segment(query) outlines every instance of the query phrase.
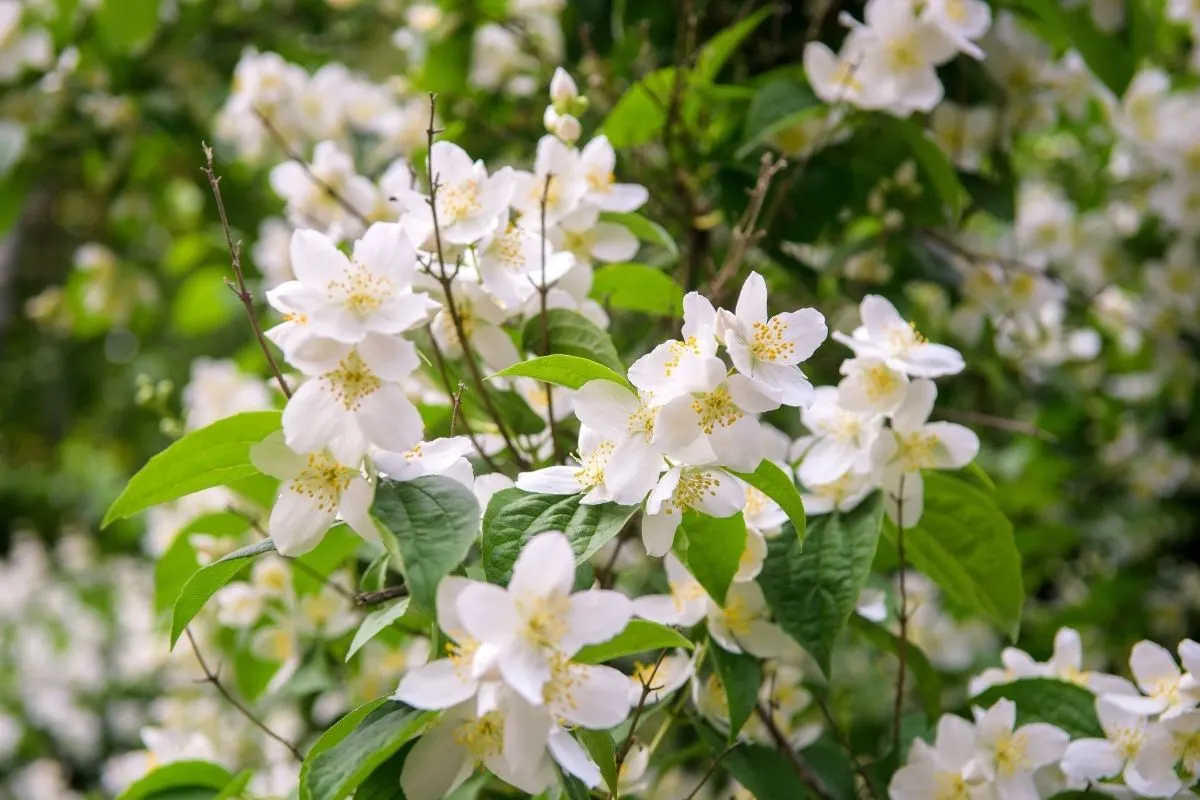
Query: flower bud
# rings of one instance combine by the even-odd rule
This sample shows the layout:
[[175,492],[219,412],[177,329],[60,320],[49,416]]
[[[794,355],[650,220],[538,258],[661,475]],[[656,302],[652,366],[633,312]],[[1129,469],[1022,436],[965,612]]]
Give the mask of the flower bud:
[[566,109],[578,95],[578,90],[574,81],[564,69],[557,67],[550,84],[550,96],[555,108]]
[[553,132],[561,141],[568,145],[573,145],[579,138],[582,132],[580,123],[575,117],[568,115],[561,115],[556,121]]
[[543,122],[547,132],[554,134],[559,115],[554,106],[547,106],[543,116]]

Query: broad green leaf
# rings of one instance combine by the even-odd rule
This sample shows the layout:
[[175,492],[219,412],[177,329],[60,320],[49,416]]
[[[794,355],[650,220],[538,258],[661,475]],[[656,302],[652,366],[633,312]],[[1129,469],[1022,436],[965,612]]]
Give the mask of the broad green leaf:
[[1013,701],[1017,709],[1017,725],[1035,722],[1044,722],[1060,728],[1075,738],[1103,738],[1104,734],[1095,709],[1095,695],[1089,690],[1074,683],[1046,678],[1027,678],[989,688],[969,701],[970,706],[986,710],[1003,697]]
[[[937,719],[941,712],[941,697],[942,691],[941,678],[924,653],[915,643],[910,641],[905,648],[906,664],[915,682],[918,695],[926,715],[929,719]],[[900,638],[880,625],[854,613],[850,618],[849,627],[876,647],[898,655]]]
[[851,511],[820,516],[809,528],[805,542],[786,534],[768,541],[768,553],[758,580],[777,623],[809,652],[828,677],[834,642],[853,612],[861,592],[866,583],[879,539],[883,515],[883,501],[877,493]]
[[232,580],[256,558],[262,554],[275,551],[274,543],[269,539],[236,551],[200,569],[188,579],[174,605],[170,641],[172,649],[187,626],[213,594]]
[[667,250],[671,257],[672,261],[678,258],[679,252],[678,247],[671,235],[660,225],[635,212],[603,212],[600,217],[602,221],[615,223],[623,225],[641,241],[647,243],[657,245]]
[[[572,355],[592,360],[624,375],[625,369],[609,334],[575,311],[558,308],[547,310],[545,322],[550,354]],[[541,350],[543,339],[542,319],[540,314],[531,317],[524,326],[523,341],[527,350]]]
[[889,120],[885,130],[891,129],[895,134],[906,142],[917,163],[937,193],[944,208],[948,209],[948,220],[953,221],[958,219],[966,205],[968,195],[949,159],[937,143],[926,133],[925,129],[910,120]]
[[403,768],[414,743],[409,742],[372,772],[360,785],[354,794],[354,800],[405,800],[399,783]]
[[96,29],[100,39],[110,50],[122,55],[139,51],[150,42],[158,28],[160,0],[107,0],[99,5],[94,14]]
[[199,516],[177,533],[171,545],[155,563],[155,595],[154,604],[156,613],[161,613],[171,608],[187,581],[200,567],[196,551],[189,538],[194,534],[202,534],[217,537],[230,537],[239,536],[249,529],[249,521],[240,515],[230,512],[216,512]]
[[214,800],[243,800],[246,787],[252,779],[255,773],[251,770],[247,769],[239,773],[227,784],[223,788]]
[[[1019,625],[1024,595],[1020,558],[1014,539],[1012,526],[989,494],[962,480],[937,472],[926,472],[924,478],[924,508],[919,524],[903,532],[907,562],[936,582],[951,600],[993,619],[1015,640]],[[897,532],[894,525],[889,524],[884,527],[893,543]]]
[[627,262],[606,265],[595,271],[591,297],[607,307],[660,316],[678,317],[682,315],[684,291],[672,278],[660,269],[642,263]]
[[511,576],[512,568],[525,543],[537,533],[553,530],[564,532],[571,544],[578,564],[586,560],[617,534],[637,509],[614,504],[584,505],[580,503],[582,495],[569,496],[534,494],[511,488],[493,495],[483,518],[482,561],[488,581],[506,585]]
[[[855,800],[859,797],[855,769],[845,750],[830,734],[827,733],[802,750],[801,755],[804,761],[811,769],[816,779],[827,790],[830,800]],[[880,787],[877,794],[868,794],[864,796],[886,797],[886,793]]]
[[378,698],[353,709],[327,729],[321,735],[308,751],[301,767],[299,778],[299,800],[312,800],[312,793],[308,788],[309,776],[315,760],[319,755],[332,749],[346,739],[368,715],[387,702],[387,698]]
[[666,114],[676,83],[676,67],[666,67],[649,73],[627,90],[615,104],[603,123],[602,130],[615,148],[620,149],[645,144],[655,140],[660,136],[666,120]]
[[134,783],[118,796],[117,800],[144,800],[175,790],[211,790],[208,797],[215,797],[232,779],[231,774],[223,767],[207,761],[190,760],[169,763],[155,769]]
[[616,746],[612,737],[608,732],[581,728],[576,732],[579,739],[588,753],[599,768],[605,784],[614,798],[618,795],[618,768],[616,762]]
[[324,579],[344,564],[359,548],[363,540],[358,536],[344,523],[338,523],[329,529],[322,540],[314,549],[295,559],[296,564],[303,564],[302,568],[293,568],[292,574],[293,585],[298,595],[305,595],[317,593],[326,585]]
[[799,541],[803,542],[806,534],[806,516],[802,499],[794,481],[785,471],[773,462],[764,459],[752,473],[733,472],[733,474],[764,494],[778,505],[788,517]]
[[380,608],[368,614],[360,625],[353,638],[345,658],[347,662],[365,644],[401,617],[407,612],[410,601],[410,597],[404,597],[390,604]]
[[589,664],[600,664],[620,657],[667,648],[677,648],[692,649],[694,645],[689,639],[673,629],[662,625],[644,620],[636,619],[630,621],[624,630],[614,638],[602,643],[584,646],[572,658],[574,662]]
[[463,562],[479,530],[479,506],[472,491],[456,480],[440,475],[428,475],[409,481],[401,482],[382,480],[377,487],[372,513],[395,537],[402,559],[406,580],[413,598],[427,612],[435,612],[437,586],[446,575]]
[[310,752],[303,765],[300,778],[300,800],[341,800],[351,795],[359,785],[409,741],[418,736],[438,714],[413,709],[397,702],[388,700],[368,713],[359,725],[333,745],[318,752]]
[[696,720],[696,727],[701,739],[708,748],[712,757],[725,753],[721,765],[757,800],[802,800],[809,797],[809,793],[790,763],[774,749],[760,744],[741,742],[726,752],[728,745],[726,739],[705,722]]
[[525,377],[574,389],[578,389],[592,380],[608,380],[619,384],[634,391],[632,386],[623,375],[588,358],[573,355],[554,354],[534,358],[515,364],[496,373],[492,377]]
[[277,411],[252,411],[228,417],[186,435],[152,458],[132,478],[107,512],[101,524],[102,529],[116,520],[128,517],[152,506],[257,474],[249,456],[250,448],[280,428],[281,413]]
[[714,644],[710,647],[709,654],[725,692],[729,716],[730,726],[729,739],[734,741],[750,717],[754,712],[763,678],[762,668],[757,658],[745,653],[731,653]]
[[737,158],[743,158],[775,133],[797,123],[808,115],[824,107],[810,89],[796,81],[781,80],[766,84],[756,91],[747,112],[742,141],[737,153]]
[[683,517],[681,529],[676,535],[677,541],[682,537],[685,551],[682,559],[692,574],[714,600],[722,604],[739,566],[746,545],[747,531],[741,512],[725,518],[712,517],[690,510]]
[[716,79],[722,68],[743,41],[769,16],[777,10],[774,4],[769,4],[717,34],[702,47],[697,57],[694,72],[696,79],[705,84],[711,83]]

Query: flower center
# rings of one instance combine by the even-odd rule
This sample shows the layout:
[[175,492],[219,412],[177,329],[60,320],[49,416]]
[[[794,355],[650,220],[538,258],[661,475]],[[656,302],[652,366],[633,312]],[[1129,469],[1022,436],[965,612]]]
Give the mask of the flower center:
[[970,796],[965,779],[958,773],[947,771],[940,771],[935,774],[935,794],[933,800],[967,800]]
[[698,425],[706,435],[711,435],[717,426],[726,427],[732,426],[744,416],[743,412],[734,402],[726,385],[722,384],[712,391],[699,396],[692,402],[691,407],[698,416]]
[[307,464],[290,483],[290,490],[316,501],[319,509],[328,514],[337,510],[341,493],[346,490],[357,471],[344,466],[321,453],[314,453],[307,456]]
[[676,611],[681,612],[687,604],[703,598],[705,593],[703,588],[695,579],[684,582],[668,582],[672,598]]
[[1030,765],[1026,755],[1027,743],[1026,737],[1022,734],[1018,734],[1002,738],[995,746],[995,759],[998,773],[1003,776],[1011,776],[1020,771],[1026,770]]
[[587,455],[580,457],[580,468],[575,471],[574,478],[583,487],[590,488],[605,483],[605,472],[608,460],[614,448],[613,443],[605,441],[601,443]]
[[465,722],[455,729],[453,736],[455,741],[469,752],[478,764],[502,752],[504,719],[498,710],[493,710],[481,717]]
[[461,183],[439,187],[438,198],[440,224],[452,224],[460,221],[480,211],[479,188],[477,181],[471,179]]
[[641,435],[648,443],[654,434],[655,419],[653,410],[640,406],[637,410],[630,415],[627,421],[627,432],[632,435]]
[[743,513],[744,518],[748,520],[754,519],[764,511],[766,507],[766,497],[764,493],[752,486],[746,486]]
[[916,432],[900,436],[900,457],[906,471],[914,471],[918,469],[934,467],[933,457],[940,440],[936,434]]
[[740,596],[735,595],[727,604],[724,610],[724,615],[726,626],[735,637],[743,637],[749,634],[751,624],[757,617]]
[[361,319],[378,310],[385,299],[394,292],[394,284],[390,279],[384,276],[375,275],[360,266],[347,275],[344,281],[330,281],[327,291],[331,294],[342,294],[344,306]]
[[567,616],[570,606],[569,596],[558,591],[546,596],[535,598],[533,602],[518,601],[517,606],[523,621],[522,635],[531,643],[540,647],[555,647],[567,631]]
[[664,365],[664,373],[666,377],[671,377],[674,371],[679,365],[684,356],[690,354],[697,356],[701,355],[700,348],[695,336],[689,336],[685,341],[673,340],[669,342],[669,356]]
[[336,369],[324,375],[322,379],[326,382],[328,388],[348,411],[357,411],[364,399],[382,387],[382,381],[370,369],[355,350],[339,362]]
[[899,37],[889,40],[885,46],[884,50],[887,61],[892,71],[897,72],[908,72],[917,70],[925,66],[926,62],[921,53],[921,49],[915,35],[910,32]]
[[522,237],[518,228],[510,223],[506,231],[493,238],[488,247],[488,253],[497,259],[507,268],[511,270],[517,270],[523,267],[525,263],[522,251]]
[[944,7],[946,16],[953,22],[957,24],[964,24],[967,20],[968,15],[965,0],[946,0]]
[[888,333],[888,341],[893,351],[897,354],[903,354],[910,348],[928,342],[917,330],[914,323],[910,322],[906,325],[899,325],[892,328]]
[[865,389],[869,400],[877,401],[892,394],[897,389],[899,382],[895,373],[883,364],[879,364],[863,371],[866,385]]
[[789,358],[794,354],[795,348],[794,342],[790,341],[786,338],[786,323],[778,316],[771,319],[766,323],[754,322],[753,327],[751,350],[755,357],[760,360],[774,362]]
[[1126,761],[1133,759],[1139,752],[1144,739],[1144,732],[1140,729],[1123,727],[1116,730],[1112,738],[1113,743]]
[[614,175],[611,171],[607,171],[597,168],[588,171],[586,178],[589,187],[593,192],[604,193],[608,193],[615,181]]
[[715,497],[717,488],[720,484],[719,478],[715,474],[695,471],[682,473],[672,495],[670,502],[665,510],[668,514],[672,513],[672,508],[682,513],[696,506],[703,501],[706,495]]

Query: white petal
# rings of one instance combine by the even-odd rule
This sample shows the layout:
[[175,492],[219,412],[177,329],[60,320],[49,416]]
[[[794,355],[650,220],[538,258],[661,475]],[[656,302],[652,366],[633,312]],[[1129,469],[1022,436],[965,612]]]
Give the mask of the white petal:
[[1170,652],[1158,644],[1148,641],[1140,641],[1131,649],[1130,662],[1131,670],[1139,687],[1145,692],[1152,694],[1157,685],[1164,681],[1173,681],[1180,677],[1180,670]]
[[569,669],[571,685],[567,690],[570,701],[561,705],[558,710],[567,721],[586,728],[602,730],[615,727],[625,720],[629,712],[629,679],[622,673],[612,668],[604,666],[571,665]]
[[312,379],[301,385],[285,406],[282,417],[283,429],[287,446],[300,453],[316,452],[339,436],[351,422],[350,413],[327,392],[322,387],[323,379]]
[[551,732],[548,743],[548,747],[555,761],[567,772],[573,775],[590,788],[599,785],[601,778],[599,768],[594,764],[580,745],[564,730],[557,728]]
[[268,531],[279,553],[286,556],[299,556],[312,550],[322,539],[334,520],[333,511],[321,506],[316,498],[295,490],[291,481],[287,481],[271,512],[268,523]]
[[592,228],[593,242],[591,249],[592,256],[601,261],[614,263],[628,261],[634,258],[640,246],[636,236],[631,232],[625,226],[613,223],[599,222]]
[[822,437],[809,449],[798,469],[798,476],[802,484],[809,487],[832,483],[849,471],[859,458],[860,452],[851,442],[831,437]]
[[580,470],[578,467],[562,466],[554,466],[519,474],[515,483],[516,487],[524,491],[536,493],[556,495],[569,495],[578,493],[584,489],[576,477]]
[[892,417],[892,425],[895,430],[902,433],[913,432],[924,426],[932,411],[937,395],[937,390],[935,385],[931,380],[921,379],[910,383],[904,402]]
[[451,575],[442,579],[437,587],[436,599],[437,621],[440,628],[454,640],[458,641],[469,635],[459,616],[457,605],[459,596],[465,588],[474,582],[466,578]]
[[459,592],[456,604],[459,619],[468,634],[479,641],[505,644],[516,632],[519,622],[513,599],[508,592],[498,586],[473,581]]
[[300,281],[321,288],[333,281],[341,281],[350,268],[349,260],[334,245],[328,238],[314,230],[298,230],[293,233],[290,252],[292,271]]
[[456,728],[463,720],[446,716],[419,738],[405,760],[400,777],[400,787],[407,800],[441,800],[447,796],[472,773],[474,765],[467,750],[456,742],[455,736]]
[[1014,734],[1023,736],[1026,743],[1026,757],[1032,766],[1039,767],[1058,761],[1063,755],[1071,738],[1066,732],[1054,726],[1044,723],[1033,723],[1021,726]]
[[574,404],[575,414],[583,424],[614,440],[624,437],[630,433],[629,428],[630,416],[639,410],[640,403],[634,394],[620,385],[609,380],[593,380],[582,386],[574,395]]
[[356,347],[358,354],[375,375],[386,381],[398,381],[408,376],[420,367],[421,362],[415,346],[411,341],[399,337],[375,333],[370,333]]
[[898,327],[907,327],[907,324],[892,304],[882,296],[876,295],[866,295],[860,305],[860,312],[863,324],[870,338],[875,341],[882,341],[887,338],[889,330]]
[[370,514],[374,491],[372,486],[361,475],[351,478],[345,490],[341,493],[338,510],[341,517],[358,535],[368,541],[380,542],[380,534]]
[[675,533],[679,526],[681,519],[677,512],[669,513],[645,513],[642,518],[641,531],[643,544],[648,555],[654,557],[660,557],[669,552],[674,540]]
[[710,516],[717,517],[728,517],[743,509],[745,502],[745,492],[743,488],[733,476],[722,470],[700,470],[708,478],[710,485],[710,491],[703,495],[696,505],[696,509]]
[[285,480],[297,474],[305,467],[306,459],[286,446],[282,431],[276,431],[257,444],[250,448],[250,460],[256,469],[265,474],[280,480]]
[[354,260],[373,274],[388,278],[400,287],[406,287],[411,283],[415,269],[415,252],[404,231],[403,227],[397,223],[389,223],[378,222],[372,224],[361,239],[355,243],[353,254]]
[[1121,772],[1125,764],[1124,759],[1113,743],[1105,739],[1090,738],[1071,741],[1067,748],[1061,763],[1062,770],[1070,778],[1087,781],[1114,776]]
[[931,378],[957,374],[965,368],[965,363],[961,354],[956,350],[944,345],[929,343],[925,343],[912,348],[904,357],[910,375],[917,377]]
[[551,677],[550,665],[545,655],[537,648],[523,639],[518,638],[513,640],[498,663],[501,676],[509,686],[531,704],[540,705],[544,700],[544,687]]
[[649,490],[656,485],[665,465],[662,455],[655,447],[646,442],[643,436],[636,436],[625,439],[614,448],[608,462],[605,481],[613,496],[614,501],[623,505],[638,505],[646,496]]
[[513,567],[512,575],[508,591],[523,602],[535,602],[537,598],[570,593],[575,577],[575,557],[567,538],[559,531],[547,531],[533,536],[524,546]]
[[559,650],[569,656],[585,645],[608,641],[624,630],[633,612],[631,601],[620,592],[605,590],[589,590],[573,594],[570,598],[570,606],[567,616],[566,634],[559,643]]
[[939,444],[934,449],[934,467],[952,469],[963,467],[972,461],[978,453],[980,445],[978,437],[974,432],[964,426],[948,422],[934,422],[924,426],[924,433],[936,435]]
[[681,619],[681,608],[676,603],[672,595],[644,595],[633,600],[631,606],[634,613],[638,617],[665,625],[686,625]]
[[553,722],[548,710],[544,707],[531,705],[519,697],[512,697],[506,705],[503,739],[503,755],[510,768],[517,774],[527,774],[535,770],[544,753]]
[[474,696],[478,688],[478,683],[462,673],[466,672],[449,659],[440,659],[406,671],[395,694],[396,699],[416,708],[435,710],[445,709],[463,702]]
[[423,434],[423,422],[418,411],[397,383],[384,383],[376,390],[362,399],[355,417],[364,435],[371,443],[385,450],[405,452],[420,442]]
[[765,323],[767,319],[767,291],[765,281],[759,273],[752,271],[747,277],[740,291],[735,310],[735,314],[739,321],[745,325],[751,326],[755,323]]

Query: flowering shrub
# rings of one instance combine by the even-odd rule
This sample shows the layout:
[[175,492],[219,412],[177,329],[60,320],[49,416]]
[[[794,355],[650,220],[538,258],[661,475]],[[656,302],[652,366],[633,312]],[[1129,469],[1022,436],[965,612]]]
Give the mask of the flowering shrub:
[[1200,645],[1188,638],[1200,599],[1192,560],[1198,276],[1194,40],[1200,18],[1186,2],[896,0],[783,4],[482,2],[0,0],[0,286],[23,303],[1,392],[5,441],[0,450],[0,797],[333,799],[545,797],[944,800],[1191,796],[1200,776]]

